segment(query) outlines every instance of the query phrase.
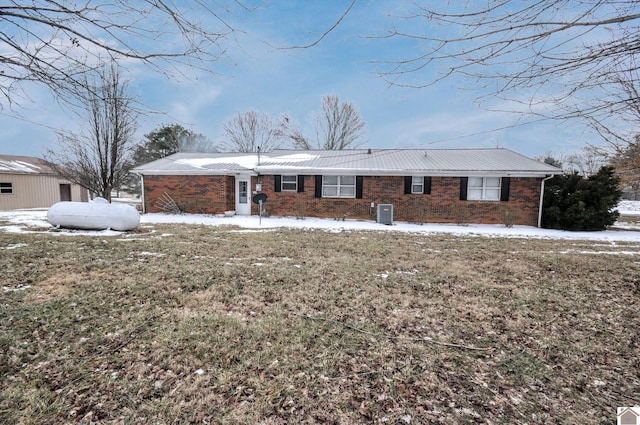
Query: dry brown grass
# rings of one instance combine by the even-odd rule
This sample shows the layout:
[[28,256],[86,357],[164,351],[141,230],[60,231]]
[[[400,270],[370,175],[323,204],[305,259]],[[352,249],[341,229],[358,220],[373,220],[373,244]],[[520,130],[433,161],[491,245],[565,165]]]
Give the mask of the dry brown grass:
[[193,423],[247,424],[322,423],[532,423],[615,423],[615,407],[637,404],[640,396],[640,364],[638,298],[640,291],[640,244],[410,235],[388,233],[303,231],[242,232],[231,228],[148,226],[121,238],[65,237],[48,234],[0,234],[0,248],[22,243],[18,248],[0,251],[0,278],[5,289],[0,294],[0,422],[7,423]]

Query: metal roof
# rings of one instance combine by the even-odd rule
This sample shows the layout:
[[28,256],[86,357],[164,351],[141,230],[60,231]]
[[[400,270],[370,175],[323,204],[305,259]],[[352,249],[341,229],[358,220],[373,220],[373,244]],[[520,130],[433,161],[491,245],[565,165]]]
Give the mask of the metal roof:
[[53,174],[54,172],[47,164],[44,160],[36,157],[7,155],[0,155],[0,174]]
[[422,175],[441,176],[490,175],[531,177],[561,174],[563,170],[532,159],[507,149],[432,149],[428,150],[404,149],[324,150],[277,150],[259,155],[255,153],[178,153],[142,166],[136,167],[133,171],[143,175],[240,174],[317,174],[329,175],[354,174],[370,176],[377,175]]

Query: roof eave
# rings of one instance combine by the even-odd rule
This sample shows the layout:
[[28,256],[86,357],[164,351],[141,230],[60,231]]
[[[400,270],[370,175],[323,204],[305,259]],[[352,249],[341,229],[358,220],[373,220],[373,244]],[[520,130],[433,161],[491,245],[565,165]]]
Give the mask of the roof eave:
[[281,174],[327,175],[352,175],[375,176],[395,176],[422,175],[444,177],[475,176],[496,176],[519,177],[545,177],[551,175],[563,174],[561,170],[557,171],[545,170],[439,170],[417,169],[413,170],[409,169],[387,170],[363,169],[337,169],[296,167],[280,168],[267,168],[259,167],[255,170],[260,174],[264,175]]
[[251,170],[174,170],[176,171],[168,170],[142,170],[132,169],[131,172],[135,174],[146,176],[151,175],[160,175],[164,176],[169,175],[179,175],[181,176],[198,175],[227,176],[230,175],[254,175],[258,174]]
[[22,175],[43,176],[53,176],[53,177],[57,176],[56,173],[50,172],[30,172],[10,171],[0,171],[0,175]]

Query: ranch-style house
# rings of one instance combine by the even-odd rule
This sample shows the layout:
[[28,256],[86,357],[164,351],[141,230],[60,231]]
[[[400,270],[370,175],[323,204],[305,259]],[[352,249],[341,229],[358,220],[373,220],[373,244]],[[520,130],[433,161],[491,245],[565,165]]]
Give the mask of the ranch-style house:
[[389,149],[339,150],[277,150],[267,153],[177,153],[156,161],[137,167],[133,171],[142,176],[143,212],[163,212],[169,200],[184,213],[258,215],[261,207],[252,201],[256,194],[264,194],[263,213],[276,216],[314,217],[373,220],[388,224],[393,220],[410,222],[512,224],[539,226],[545,179],[563,173],[560,169],[532,159],[507,149],[445,149],[425,150]]

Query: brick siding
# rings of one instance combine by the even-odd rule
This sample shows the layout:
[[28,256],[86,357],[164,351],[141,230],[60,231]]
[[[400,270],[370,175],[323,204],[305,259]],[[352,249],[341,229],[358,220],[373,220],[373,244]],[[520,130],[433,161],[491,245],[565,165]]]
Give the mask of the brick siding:
[[144,176],[144,207],[146,212],[161,212],[158,203],[165,193],[171,197],[183,212],[199,214],[221,214],[226,211],[235,209],[235,180],[233,176],[211,176],[207,175],[187,176],[163,176]]
[[[376,220],[377,204],[392,204],[394,208],[394,220],[418,223],[471,223],[537,225],[541,178],[510,178],[509,201],[484,201],[460,200],[460,177],[431,177],[431,194],[404,194],[404,176],[367,176],[363,178],[362,199],[330,198],[315,198],[315,175],[304,175],[304,192],[275,191],[274,176],[265,175],[251,178],[252,189],[258,183],[262,183],[262,192],[269,197],[264,206],[269,215],[280,216],[315,217]],[[226,211],[235,209],[235,178],[231,176],[145,176],[145,207],[147,212],[157,212],[156,202],[164,192],[168,193],[185,212],[194,213],[220,214]],[[252,203],[252,214],[258,214],[258,206]]]

